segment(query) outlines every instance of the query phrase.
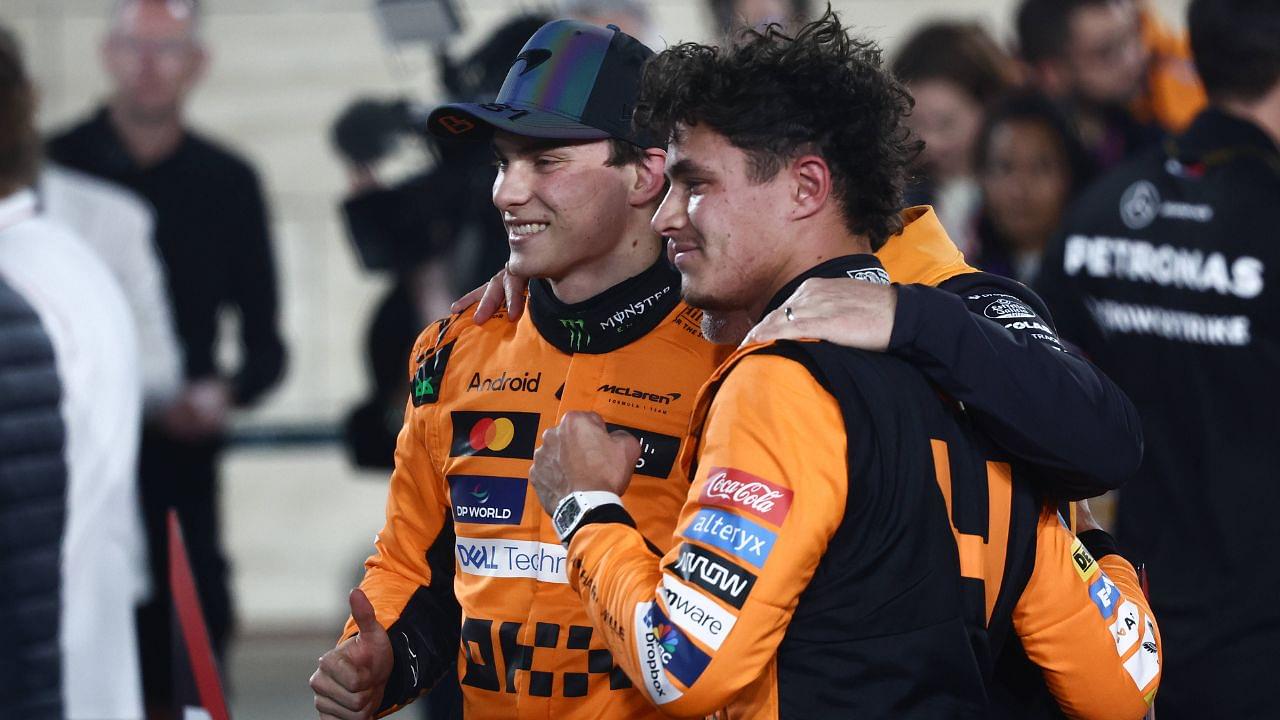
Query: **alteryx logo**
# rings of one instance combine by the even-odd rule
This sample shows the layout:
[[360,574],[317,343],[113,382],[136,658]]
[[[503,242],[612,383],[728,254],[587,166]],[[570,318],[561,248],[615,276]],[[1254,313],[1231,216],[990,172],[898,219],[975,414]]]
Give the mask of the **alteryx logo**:
[[518,525],[522,520],[527,492],[527,479],[521,478],[463,475],[449,475],[448,479],[455,522],[460,523],[495,524]]
[[743,517],[713,509],[701,509],[681,534],[686,538],[709,544],[728,552],[731,556],[748,562],[758,568],[762,567],[770,554],[777,534]]

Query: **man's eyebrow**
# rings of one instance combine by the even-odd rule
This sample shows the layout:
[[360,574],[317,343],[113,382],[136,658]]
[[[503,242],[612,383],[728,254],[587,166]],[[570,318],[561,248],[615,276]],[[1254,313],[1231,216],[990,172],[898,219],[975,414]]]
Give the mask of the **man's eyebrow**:
[[673,178],[682,178],[697,174],[710,174],[710,170],[703,166],[688,158],[682,158],[667,168],[667,174]]

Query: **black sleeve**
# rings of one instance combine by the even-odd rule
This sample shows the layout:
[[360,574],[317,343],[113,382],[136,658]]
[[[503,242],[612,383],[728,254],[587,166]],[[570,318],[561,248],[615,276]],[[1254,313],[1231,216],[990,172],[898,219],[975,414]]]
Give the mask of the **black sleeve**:
[[384,689],[379,714],[391,708],[409,703],[427,691],[446,673],[456,671],[461,631],[461,609],[453,590],[456,561],[454,553],[455,538],[452,517],[449,517],[426,554],[432,578],[442,578],[446,581],[419,588],[406,605],[399,618],[387,630],[394,657],[392,670]]
[[901,285],[889,351],[911,362],[952,397],[964,404],[983,430],[1010,453],[1052,472],[1040,474],[1048,492],[1064,499],[1087,498],[1118,487],[1136,471],[1142,455],[1142,435],[1137,411],[1126,395],[1093,364],[1064,350],[1041,299],[1021,283],[985,273],[972,273],[953,278],[937,288],[915,285]]
[[266,209],[259,183],[255,175],[250,171],[238,188],[240,212],[234,216],[236,225],[228,240],[237,246],[231,266],[231,299],[239,310],[243,360],[233,379],[233,392],[236,404],[242,406],[251,404],[278,382],[284,371],[286,352],[279,330],[279,319],[276,270],[269,233]]

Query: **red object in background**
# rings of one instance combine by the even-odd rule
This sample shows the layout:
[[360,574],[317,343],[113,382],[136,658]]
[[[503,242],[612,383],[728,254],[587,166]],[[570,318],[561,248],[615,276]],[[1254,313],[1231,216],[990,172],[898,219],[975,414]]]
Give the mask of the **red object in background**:
[[[175,658],[174,676],[175,688],[174,698],[179,704],[178,717],[187,716],[185,710],[195,705],[203,709],[211,720],[230,720],[217,665],[214,657],[183,538],[181,526],[176,511],[170,509],[167,517],[169,540],[169,580],[173,603]],[[189,689],[194,683],[194,693]]]

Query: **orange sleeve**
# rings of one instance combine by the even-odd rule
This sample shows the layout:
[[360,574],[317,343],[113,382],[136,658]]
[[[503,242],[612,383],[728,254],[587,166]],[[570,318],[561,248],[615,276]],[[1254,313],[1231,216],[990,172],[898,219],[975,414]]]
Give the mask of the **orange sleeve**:
[[848,481],[844,424],[838,404],[801,365],[774,355],[748,355],[729,373],[712,403],[704,429],[695,478],[678,521],[675,545],[661,560],[647,550],[639,532],[620,524],[590,524],[580,529],[569,544],[570,580],[620,665],[666,715],[704,716],[723,707],[756,681],[771,676],[776,653],[795,608],[844,513]]
[[[410,400],[406,405],[405,420],[397,439],[394,468],[390,479],[385,524],[375,537],[375,553],[365,561],[366,573],[360,585],[370,600],[383,627],[388,628],[397,620],[408,601],[419,588],[430,586],[433,577],[423,549],[430,547],[442,530],[449,511],[448,497],[443,480],[428,445],[428,415],[433,406],[424,406],[417,410]],[[410,378],[420,363],[415,362],[437,338],[440,323],[436,323],[422,333],[410,356]],[[354,620],[349,617],[341,637],[346,638],[358,633]]]
[[1146,714],[1160,682],[1162,658],[1160,632],[1132,566],[1122,556],[1112,553],[1096,561],[1082,543],[1065,526],[1055,511],[1048,509],[1041,514],[1038,530],[1035,569],[1014,611],[1014,627],[1030,660],[1042,669],[1049,689],[1068,718],[1138,720]]
[[[390,480],[384,525],[375,538],[375,552],[365,561],[366,573],[360,585],[374,608],[378,622],[389,632],[394,660],[392,674],[387,683],[378,717],[391,714],[426,691],[443,672],[448,672],[456,663],[460,622],[452,610],[457,604],[452,595],[452,544],[436,546],[452,539],[447,488],[431,452],[430,422],[437,406],[428,403],[416,408],[411,398],[406,405],[405,420],[397,439],[394,468]],[[429,363],[441,329],[438,323],[422,334],[411,355],[411,375],[424,360]],[[429,599],[423,591],[435,583],[446,583],[447,590],[437,593],[441,599]],[[343,640],[359,633],[353,618],[348,617],[342,635]],[[438,564],[448,577],[434,577],[432,562]]]

